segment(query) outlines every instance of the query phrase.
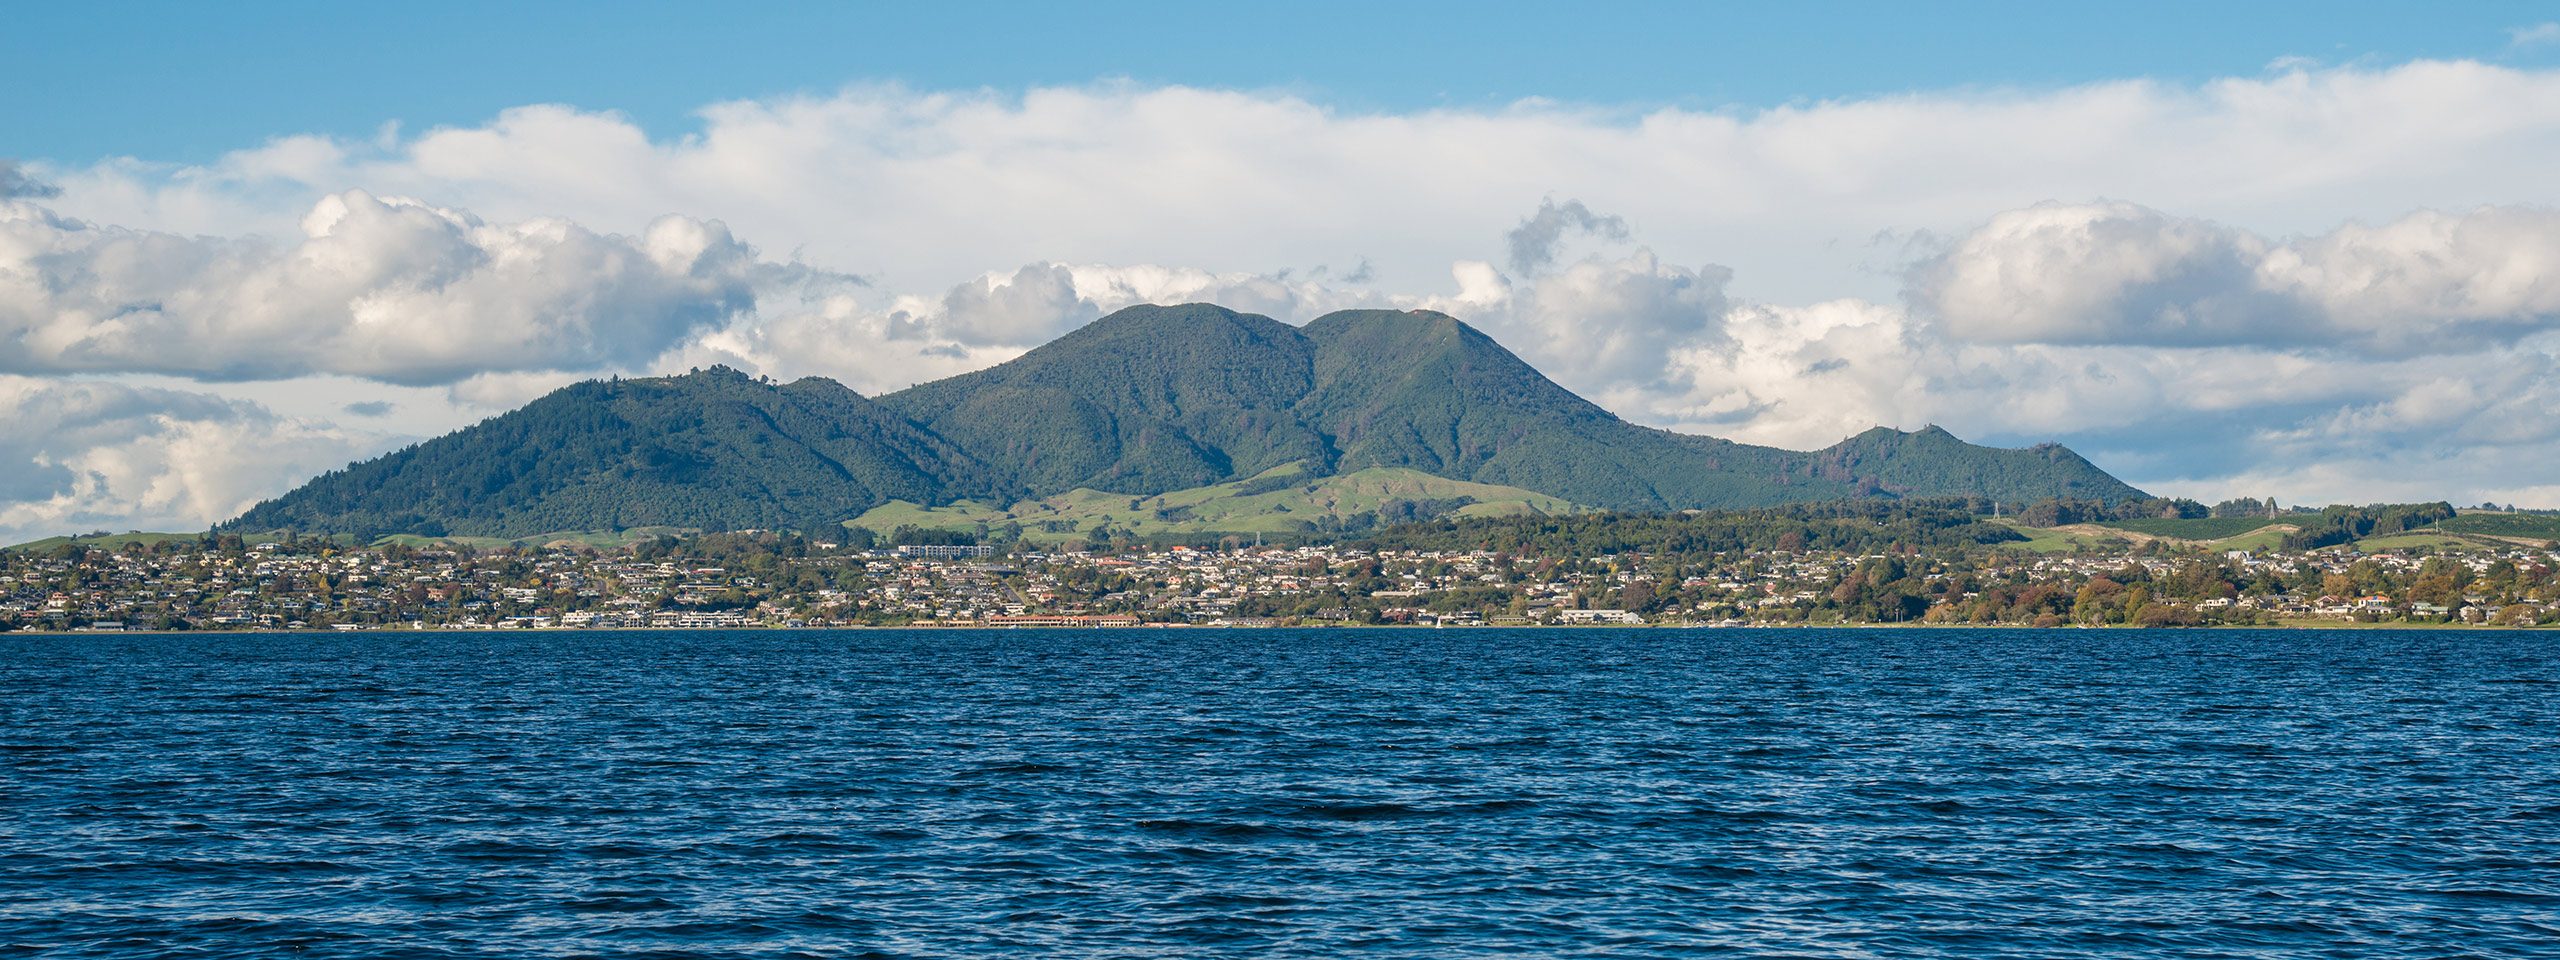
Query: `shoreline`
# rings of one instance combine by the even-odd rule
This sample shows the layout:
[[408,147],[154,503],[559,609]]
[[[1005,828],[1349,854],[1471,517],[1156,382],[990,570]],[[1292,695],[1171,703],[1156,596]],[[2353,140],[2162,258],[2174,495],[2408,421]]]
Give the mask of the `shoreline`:
[[2484,632],[2560,632],[2560,624],[2524,625],[2378,622],[2295,621],[2275,624],[2225,624],[2159,627],[2119,624],[2038,626],[2019,624],[1825,623],[1776,623],[1735,626],[1658,624],[1624,624],[1437,626],[1386,624],[1267,626],[1216,626],[1181,624],[1153,624],[1113,627],[1063,627],[899,625],[693,627],[387,628],[349,630],[327,629],[163,630],[151,629],[97,630],[17,630],[0,632],[0,639],[16,636],[292,636],[313,635],[558,634],[752,632],[796,633],[887,631],[944,632],[1091,632],[1110,633],[1178,631],[1257,632],[1281,630],[1316,631],[1386,630],[1407,631],[1474,631],[1497,630],[1602,631],[1885,630],[1987,630],[2199,632],[2246,630],[2410,630]]

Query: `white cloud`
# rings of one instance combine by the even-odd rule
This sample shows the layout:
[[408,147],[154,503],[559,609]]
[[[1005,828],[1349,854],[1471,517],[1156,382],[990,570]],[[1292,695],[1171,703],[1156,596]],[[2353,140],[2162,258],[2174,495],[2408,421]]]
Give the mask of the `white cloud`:
[[2560,42],[2560,22],[2545,22],[2529,26],[2510,28],[2511,46],[2520,48],[2546,45],[2555,42]]
[[877,308],[844,290],[822,290],[794,299],[766,297],[757,314],[692,340],[653,365],[659,370],[679,370],[719,363],[775,377],[827,376],[866,394],[882,393],[1000,363],[1114,310],[1141,303],[1208,302],[1299,323],[1331,310],[1390,302],[1380,295],[1328,286],[1320,275],[1220,274],[1180,266],[1033,263],[1011,271],[993,271],[956,285],[938,297],[902,295]]
[[[1460,289],[1454,296],[1389,298],[1401,306],[1422,306],[1463,318],[1530,360],[1551,377],[1578,388],[1605,406],[1630,394],[1658,390],[1672,363],[1670,348],[1722,341],[1728,304],[1723,291],[1732,273],[1715,264],[1691,268],[1661,262],[1650,249],[1640,248],[1622,259],[1589,258],[1541,275],[1513,278],[1481,262],[1462,262],[1452,271]],[[1545,256],[1519,257],[1516,232],[1514,258],[1535,265]]]
[[378,450],[385,437],[307,420],[282,418],[260,406],[205,394],[104,383],[0,375],[0,454],[0,544],[98,529],[196,530],[229,517],[311,475]]
[[752,308],[754,282],[778,269],[760,262],[719,223],[674,216],[657,218],[637,237],[606,236],[557,218],[491,226],[462,211],[351,190],[322,197],[300,221],[301,240],[289,246],[255,240],[191,237],[69,220],[25,202],[0,204],[0,339],[11,343],[0,369],[21,373],[146,372],[220,379],[272,379],[316,373],[344,373],[403,383],[447,382],[485,372],[642,365],[693,332]]
[[[288,136],[199,168],[125,159],[78,169],[34,163],[31,192],[0,210],[0,371],[109,374],[155,389],[252,397],[273,421],[426,433],[459,425],[579,376],[728,364],[781,377],[825,375],[874,394],[1000,362],[1108,311],[1137,302],[1209,301],[1293,321],[1353,306],[1432,307],[1476,323],[1570,387],[1636,421],[1802,449],[1881,423],[2014,444],[2056,438],[2161,491],[2363,499],[2436,483],[2461,500],[2554,465],[2560,439],[2547,432],[2560,248],[2548,158],[2560,152],[2560,72],[2426,61],[2384,69],[2280,66],[2272,74],[2185,87],[2136,80],[2064,89],[1903,95],[1747,112],[1668,109],[1634,113],[1533,102],[1496,110],[1360,115],[1277,94],[1125,86],[946,95],[883,87],[708,107],[699,133],[654,141],[618,115],[530,105],[476,127],[354,140]],[[382,424],[346,407],[385,402]]]
[[23,198],[49,198],[60,195],[59,188],[26,172],[16,160],[8,158],[0,158],[0,200]]
[[1960,339],[2012,343],[2117,343],[2185,347],[2256,344],[2303,348],[2343,348],[2384,354],[2469,351],[2560,325],[2560,213],[2538,208],[2494,207],[2453,214],[2422,210],[2375,228],[2353,223],[2316,237],[2273,240],[2218,223],[2170,215],[2127,202],[2082,205],[2044,204],[2000,214],[1913,270],[1911,295]]
[[2461,62],[2422,62],[2386,69],[2299,70],[2185,87],[2130,80],[2046,92],[1917,94],[1739,112],[1666,109],[1638,114],[1536,102],[1490,111],[1346,113],[1285,95],[1126,85],[953,95],[864,86],[829,96],[724,103],[705,109],[700,133],[654,141],[618,115],[539,105],[510,110],[483,127],[431,130],[383,144],[290,137],[198,169],[120,163],[53,172],[61,212],[92,221],[191,234],[287,233],[313,195],[351,188],[432,199],[503,223],[551,216],[630,235],[668,211],[718,217],[765,248],[875,278],[889,291],[933,291],[986,270],[1030,263],[1171,263],[1231,274],[1371,260],[1382,288],[1424,291],[1456,260],[1507,260],[1484,246],[1545,197],[1571,198],[1618,216],[1666,261],[1732,266],[1739,295],[1778,303],[1893,295],[1894,278],[1859,274],[1864,242],[1884,231],[1960,231],[1999,210],[2112,195],[2273,235],[2327,231],[2346,218],[2379,222],[2411,210],[2559,200],[2546,169],[2560,142],[2560,74]]

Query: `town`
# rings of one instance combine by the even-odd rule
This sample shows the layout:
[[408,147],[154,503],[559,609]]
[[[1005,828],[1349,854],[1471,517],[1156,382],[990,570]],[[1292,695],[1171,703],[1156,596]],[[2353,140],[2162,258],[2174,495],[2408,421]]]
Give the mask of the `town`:
[[749,531],[646,540],[608,551],[565,543],[492,549],[440,544],[362,547],[324,538],[209,536],[107,546],[72,543],[0,553],[0,630],[103,631],[929,627],[1239,627],[1361,625],[1476,626],[1725,626],[1891,624],[2210,626],[2375,623],[2530,626],[2560,623],[2560,555],[2550,544],[2363,554],[2350,549],[2221,551],[2151,542],[2120,552],[2033,553],[1995,545],[1968,549],[1806,549],[1792,536],[1769,548],[1551,555],[1523,551],[1394,549],[1369,542],[1265,547],[1233,541],[1201,546],[1106,545],[1073,550],[934,543],[862,548],[785,533]]

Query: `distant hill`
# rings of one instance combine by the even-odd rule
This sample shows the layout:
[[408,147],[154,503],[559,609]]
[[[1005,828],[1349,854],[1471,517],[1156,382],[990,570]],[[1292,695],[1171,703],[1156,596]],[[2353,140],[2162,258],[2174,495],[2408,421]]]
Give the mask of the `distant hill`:
[[1009,497],[1016,489],[1000,472],[834,381],[814,377],[783,385],[761,381],[724,367],[679,377],[584,382],[563,388],[524,407],[437,439],[324,475],[281,497],[259,504],[224,529],[509,537],[552,531],[667,526],[725,529],[795,527],[837,521],[892,499],[943,501],[956,496]]
[[1293,464],[1317,478],[1383,468],[1524,491],[1586,507],[1639,510],[1740,507],[1873,496],[1981,495],[2014,502],[2056,497],[2112,501],[2144,496],[2059,445],[2012,450],[1972,446],[1935,427],[1908,434],[1880,427],[1823,450],[1802,453],[1634,426],[1560,387],[1482,333],[1444,314],[1374,310],[1335,312],[1302,328],[1205,304],[1124,309],[1004,364],[868,400],[828,379],[773,383],[721,368],[673,377],[581,383],[454,434],[323,476],[226,524],[226,529],[495,536],[646,526],[805,528],[845,521],[895,500],[930,508],[964,500],[1007,505],[1085,490],[1139,498],[1219,486]]
[[1087,325],[1007,363],[879,397],[879,404],[999,466],[1033,495],[1046,496],[1080,488],[1147,494],[1203,486],[1301,460],[1331,464],[1328,442],[1292,410],[1312,386],[1313,345],[1298,329],[1271,319],[1202,305],[1133,307]]
[[1361,309],[1328,314],[1300,328],[1207,304],[1129,307],[1003,365],[882,396],[880,402],[1004,469],[1036,497],[1082,488],[1149,495],[1252,475],[1283,463],[1305,460],[1320,474],[1387,466],[1534,491],[1610,510],[1742,507],[1876,495],[1986,495],[2014,501],[2061,497],[2114,501],[2145,496],[2057,444],[2015,451],[1969,445],[1935,426],[1912,434],[1879,428],[1811,453],[1745,445],[1629,424],[1553,382],[1479,331],[1445,314]]

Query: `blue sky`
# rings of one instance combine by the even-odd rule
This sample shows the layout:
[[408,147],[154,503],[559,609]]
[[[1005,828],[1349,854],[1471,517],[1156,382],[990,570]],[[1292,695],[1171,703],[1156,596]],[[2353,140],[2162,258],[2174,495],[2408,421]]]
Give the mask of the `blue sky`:
[[1610,106],[1750,107],[1964,87],[2049,88],[2136,76],[2184,83],[2257,74],[2291,57],[2333,65],[2451,58],[2539,66],[2560,59],[2560,42],[2515,42],[2514,32],[2560,16],[2546,3],[2160,2],[2139,4],[1647,3],[1584,5],[1545,3],[768,3],[764,4],[443,2],[202,4],[109,2],[20,4],[0,56],[0,155],[82,163],[113,155],[195,163],[281,133],[366,136],[393,119],[413,129],[482,123],[506,107],[553,102],[624,113],[656,136],[686,133],[702,105],[890,81],[924,89],[1018,89],[1124,78],[1141,84],[1284,90],[1343,109],[1401,111],[1447,106],[1477,108],[1536,96]]
[[1130,303],[1209,301],[1294,322],[1349,307],[1432,308],[1473,323],[1565,385],[1635,423],[1807,450],[1882,424],[2012,447],[2057,440],[2155,494],[2323,502],[2560,502],[2560,8],[2531,4],[2148,4],[2131,13],[2048,4],[1902,5],[771,5],[707,12],[676,4],[430,4],[26,4],[0,41],[0,357],[0,542],[88,529],[198,529],[328,469],[485,418],[580,378],[661,374],[719,362],[774,377],[830,376],[869,395],[996,364]]

